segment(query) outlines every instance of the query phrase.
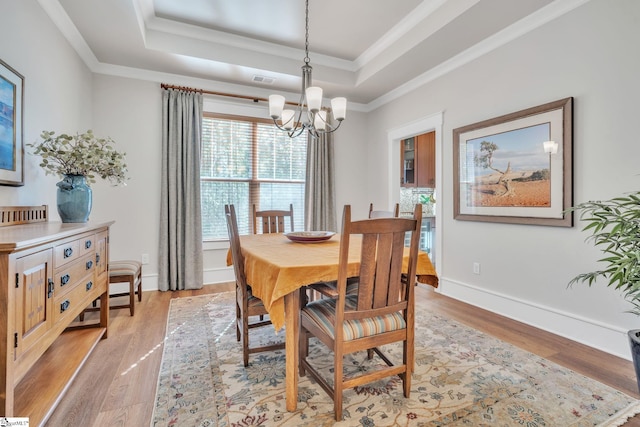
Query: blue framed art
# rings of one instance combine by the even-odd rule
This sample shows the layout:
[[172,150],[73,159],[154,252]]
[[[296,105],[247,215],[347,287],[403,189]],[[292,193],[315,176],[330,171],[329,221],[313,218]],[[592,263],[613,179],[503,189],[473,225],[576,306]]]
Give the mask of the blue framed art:
[[23,121],[23,101],[24,79],[21,75],[0,59],[0,185],[20,186],[24,184],[23,164],[24,160]]

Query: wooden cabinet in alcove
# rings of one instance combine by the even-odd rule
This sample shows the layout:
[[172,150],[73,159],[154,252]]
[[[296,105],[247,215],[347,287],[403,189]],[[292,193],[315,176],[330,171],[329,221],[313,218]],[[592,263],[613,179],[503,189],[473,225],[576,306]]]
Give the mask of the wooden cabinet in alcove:
[[405,139],[401,141],[401,186],[406,187],[414,187],[435,188],[436,184],[435,173],[435,131]]

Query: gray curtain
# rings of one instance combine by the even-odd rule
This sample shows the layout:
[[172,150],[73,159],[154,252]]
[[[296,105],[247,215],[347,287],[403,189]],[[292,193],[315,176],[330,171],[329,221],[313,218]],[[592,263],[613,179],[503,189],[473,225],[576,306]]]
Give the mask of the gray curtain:
[[159,272],[159,289],[163,291],[171,290],[202,289],[203,279],[200,181],[200,162],[203,98],[201,93],[163,88],[161,205],[160,213]]
[[334,143],[332,134],[324,134],[317,138],[310,137],[308,142],[305,193],[305,230],[326,231],[337,231],[336,220],[335,198]]

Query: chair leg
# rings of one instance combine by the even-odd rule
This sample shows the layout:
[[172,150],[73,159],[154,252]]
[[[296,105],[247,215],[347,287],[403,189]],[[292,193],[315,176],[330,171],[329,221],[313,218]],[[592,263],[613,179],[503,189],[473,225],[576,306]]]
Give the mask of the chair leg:
[[343,417],[342,410],[343,386],[343,359],[342,354],[339,355],[334,353],[335,360],[334,369],[334,412],[336,421],[342,421]]
[[245,367],[249,366],[248,365],[249,353],[249,338],[248,323],[248,319],[245,312],[242,317],[242,334],[243,356],[243,362]]
[[240,307],[238,302],[236,298],[236,333],[237,341],[240,342],[241,338],[241,333],[240,326],[241,316]]
[[308,357],[309,336],[305,329],[301,327],[299,338],[299,364],[298,368],[300,377],[304,377],[306,375],[306,371],[304,366],[302,362]]
[[132,276],[129,281],[129,295],[130,315],[134,317],[135,305],[135,291],[134,284],[135,276]]

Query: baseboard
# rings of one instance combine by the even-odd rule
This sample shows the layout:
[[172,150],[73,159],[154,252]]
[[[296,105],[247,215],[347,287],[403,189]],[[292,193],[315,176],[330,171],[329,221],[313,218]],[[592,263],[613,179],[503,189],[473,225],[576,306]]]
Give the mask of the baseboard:
[[442,294],[526,324],[614,355],[631,361],[631,354],[628,341],[627,330],[588,319],[541,305],[522,300],[467,284],[444,278],[440,278],[438,291]]

